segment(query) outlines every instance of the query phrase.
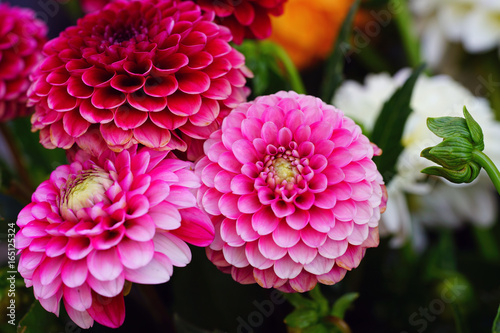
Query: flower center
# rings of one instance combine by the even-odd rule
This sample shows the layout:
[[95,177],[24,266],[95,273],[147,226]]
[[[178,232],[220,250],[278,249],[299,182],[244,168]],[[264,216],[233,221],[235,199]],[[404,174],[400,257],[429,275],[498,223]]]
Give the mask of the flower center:
[[272,165],[274,169],[274,173],[277,177],[276,176],[277,183],[281,183],[284,179],[288,182],[292,182],[295,180],[295,176],[299,173],[296,167],[292,165],[292,163],[287,159],[280,157],[274,160],[273,159]]
[[147,33],[147,29],[141,24],[126,24],[126,25],[115,27],[110,26],[106,26],[104,34],[103,39],[110,44],[120,44],[123,42],[130,41],[134,39],[138,39],[143,40]]
[[110,202],[105,193],[107,190],[113,183],[108,174],[103,170],[97,167],[92,170],[84,170],[79,173],[68,178],[66,182],[66,185],[61,188],[60,207],[61,215],[66,218],[65,214],[69,214],[68,210],[70,210],[76,214],[81,209],[94,206],[97,202]]

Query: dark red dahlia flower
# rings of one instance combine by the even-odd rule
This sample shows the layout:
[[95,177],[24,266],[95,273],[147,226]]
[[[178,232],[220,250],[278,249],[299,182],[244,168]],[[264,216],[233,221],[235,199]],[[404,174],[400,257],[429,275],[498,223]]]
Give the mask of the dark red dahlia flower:
[[26,93],[30,84],[29,80],[29,76],[36,66],[38,62],[42,59],[42,47],[46,40],[47,27],[43,22],[35,18],[35,13],[30,9],[15,7],[11,7],[7,4],[0,4],[0,121],[6,121],[18,116],[26,116],[31,110],[26,107],[27,95]]
[[97,128],[109,147],[116,152],[137,144],[160,150],[186,150],[187,145],[182,136],[198,139],[205,139],[218,127],[221,117],[233,107],[246,99],[246,70],[243,56],[228,44],[232,37],[228,29],[213,22],[214,12],[203,13],[200,7],[191,1],[169,0],[144,0],[140,1],[118,1],[110,3],[101,11],[90,14],[79,20],[76,26],[68,28],[44,47],[46,58],[34,75],[30,95],[30,103],[36,105],[36,111],[32,118],[33,130],[40,130],[41,143],[48,148],[60,147],[66,149],[79,142],[90,128]]
[[234,43],[241,44],[244,38],[259,39],[265,39],[271,35],[271,24],[270,15],[278,16],[282,14],[284,3],[288,0],[195,0],[202,8],[215,11],[217,16],[217,22],[230,28],[233,35]]

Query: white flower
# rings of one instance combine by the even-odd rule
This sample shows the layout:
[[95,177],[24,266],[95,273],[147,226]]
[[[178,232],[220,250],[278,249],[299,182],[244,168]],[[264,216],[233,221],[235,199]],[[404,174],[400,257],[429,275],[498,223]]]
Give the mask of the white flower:
[[495,48],[500,45],[500,1],[496,0],[411,0],[410,5],[417,18],[422,40],[422,54],[424,58],[432,66],[436,66],[442,58],[446,48],[447,41],[461,43],[468,52],[473,53],[477,53],[487,51]]
[[[428,117],[454,116],[463,117],[462,110],[465,105],[484,131],[485,151],[495,163],[500,164],[500,123],[494,119],[494,115],[487,101],[483,98],[475,97],[465,88],[448,76],[442,75],[432,77],[420,76],[416,83],[411,102],[412,112],[408,119],[403,132],[402,143],[404,147],[396,165],[397,173],[388,186],[389,201],[381,223],[381,233],[397,235],[392,241],[392,245],[401,245],[408,237],[412,237],[417,246],[422,245],[424,240],[419,232],[422,228],[422,224],[456,227],[467,221],[485,226],[492,223],[497,210],[494,204],[494,194],[491,190],[491,184],[487,176],[481,176],[486,180],[467,185],[457,185],[440,178],[429,177],[419,172],[424,168],[435,164],[419,156],[424,148],[435,145],[442,141],[427,128],[426,121]],[[339,89],[333,101],[334,105],[359,122],[366,131],[371,132],[384,103],[407,78],[411,72],[405,68],[392,77],[387,74],[367,75],[364,85],[353,81],[346,81]]]

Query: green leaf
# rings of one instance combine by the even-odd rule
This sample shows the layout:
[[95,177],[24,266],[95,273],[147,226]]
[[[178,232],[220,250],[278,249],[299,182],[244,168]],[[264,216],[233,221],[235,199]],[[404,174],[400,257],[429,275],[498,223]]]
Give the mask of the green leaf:
[[283,295],[286,299],[289,302],[296,308],[302,308],[317,309],[317,304],[313,301],[297,293],[283,293]]
[[333,316],[343,319],[346,311],[359,296],[359,293],[353,292],[352,293],[348,293],[340,297],[333,305],[332,309],[330,313]]
[[375,162],[387,185],[395,174],[395,166],[398,158],[403,149],[401,141],[405,124],[408,117],[412,111],[410,105],[413,89],[418,78],[426,66],[420,65],[407,80],[391,97],[384,105],[375,123],[372,134],[371,141],[377,145],[382,151],[382,155],[374,157]]
[[500,306],[499,306],[497,314],[493,323],[492,332],[493,333],[500,333]]
[[291,327],[298,328],[305,328],[309,326],[313,325],[317,323],[319,318],[318,314],[315,310],[307,308],[298,308],[288,315],[284,320],[287,325]]
[[309,296],[317,303],[319,311],[320,316],[325,316],[328,312],[329,306],[328,301],[323,295],[320,288],[320,287],[319,283],[316,287],[309,292]]
[[427,127],[436,135],[441,138],[447,138],[455,136],[466,138],[471,138],[469,129],[467,123],[465,119],[460,117],[440,117],[436,118],[427,118]]
[[66,331],[68,325],[72,325],[76,328],[77,326],[67,318],[68,322],[64,324],[63,316],[68,317],[64,314],[61,314],[61,318],[56,317],[55,314],[47,312],[40,304],[38,301],[35,301],[24,317],[20,320],[17,329],[17,333],[38,333],[42,332],[49,333],[57,333]]
[[340,85],[343,79],[343,70],[346,53],[350,50],[351,46],[348,40],[351,35],[353,21],[361,0],[356,0],[352,5],[339,31],[333,51],[327,60],[324,77],[321,89],[321,99],[326,103],[331,103],[336,90]]
[[463,111],[466,123],[467,123],[468,128],[470,131],[470,135],[475,145],[475,148],[481,151],[484,149],[484,138],[482,130],[480,126],[471,115],[468,111],[466,107],[464,105]]

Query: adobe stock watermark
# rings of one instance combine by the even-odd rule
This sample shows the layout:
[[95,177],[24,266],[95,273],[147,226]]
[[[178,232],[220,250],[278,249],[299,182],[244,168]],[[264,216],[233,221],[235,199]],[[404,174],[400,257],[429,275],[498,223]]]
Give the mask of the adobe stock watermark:
[[372,19],[366,23],[362,30],[358,27],[354,27],[353,32],[352,44],[349,42],[342,42],[339,46],[347,63],[351,63],[351,56],[353,53],[358,54],[371,43],[372,40],[381,34],[382,28],[387,27],[393,19],[395,15],[397,15],[402,11],[402,7],[399,1],[390,0],[387,5],[387,8],[376,11],[372,9],[369,13]]
[[443,313],[448,305],[456,301],[467,289],[467,285],[461,283],[456,276],[454,280],[448,279],[444,281],[444,287],[441,292],[440,297],[432,300],[429,303],[426,307],[419,307],[418,311],[413,312],[409,317],[409,324],[413,327],[415,327],[415,331],[407,332],[409,331],[403,331],[399,333],[409,333],[416,332],[421,333],[425,331],[429,325],[431,323],[435,321],[439,315]]
[[274,313],[276,306],[285,303],[286,299],[281,292],[277,290],[273,290],[270,295],[269,299],[263,300],[259,302],[255,300],[251,303],[255,306],[256,310],[249,313],[246,319],[238,316],[237,320],[238,322],[237,333],[253,333],[255,328],[260,327],[264,322],[265,318],[268,318]]
[[8,292],[7,290],[8,304],[6,309],[7,317],[7,323],[11,325],[16,326],[16,276],[17,273],[16,268],[16,261],[15,236],[16,232],[15,227],[15,223],[7,223],[7,260],[8,258],[7,265],[8,269],[7,274],[7,279],[9,287]]

